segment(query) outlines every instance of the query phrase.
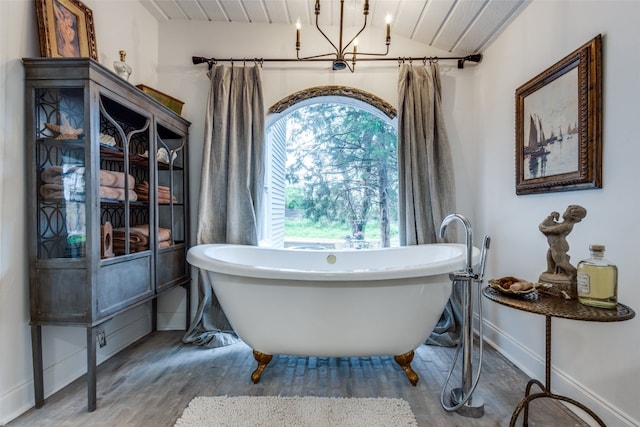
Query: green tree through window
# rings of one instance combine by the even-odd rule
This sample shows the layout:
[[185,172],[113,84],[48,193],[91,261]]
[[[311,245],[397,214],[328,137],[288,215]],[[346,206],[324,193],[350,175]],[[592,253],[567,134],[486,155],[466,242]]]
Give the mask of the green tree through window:
[[286,205],[289,213],[285,226],[285,234],[288,238],[293,232],[294,221],[304,221],[324,230],[333,230],[335,239],[347,238],[373,240],[385,247],[390,246],[397,235],[397,201],[398,183],[397,160],[397,132],[389,122],[365,109],[346,104],[334,103],[318,103],[299,108],[286,116]]

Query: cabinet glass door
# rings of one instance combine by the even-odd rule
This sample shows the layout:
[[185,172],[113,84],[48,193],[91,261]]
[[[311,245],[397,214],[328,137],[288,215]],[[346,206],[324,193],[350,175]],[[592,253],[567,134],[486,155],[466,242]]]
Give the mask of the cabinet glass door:
[[86,256],[86,210],[84,88],[39,88],[34,91],[35,101],[35,115],[36,167],[38,191],[36,204],[37,216],[37,255],[40,259],[63,258],[81,258]]
[[[150,250],[150,233],[151,211],[149,194],[147,189],[150,178],[149,142],[150,138],[150,118],[127,108],[105,96],[100,96],[100,155],[99,186],[101,237],[101,259],[141,252]],[[105,237],[111,233],[112,245]]]
[[158,126],[157,151],[158,184],[157,189],[159,249],[185,242],[186,227],[185,208],[185,178],[184,174],[185,144],[185,137],[174,133],[163,127]]

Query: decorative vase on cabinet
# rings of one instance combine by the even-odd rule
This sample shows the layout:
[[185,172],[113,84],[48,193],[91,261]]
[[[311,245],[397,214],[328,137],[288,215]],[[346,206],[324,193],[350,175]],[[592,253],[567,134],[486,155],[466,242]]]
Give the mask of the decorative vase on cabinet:
[[[152,330],[156,327],[156,298],[160,293],[179,286],[185,288],[188,308],[190,297],[190,270],[186,262],[188,243],[188,200],[187,147],[189,122],[121,79],[91,58],[36,58],[23,60],[25,71],[26,130],[28,169],[30,303],[36,408],[44,404],[42,353],[42,325],[60,325],[85,327],[87,334],[87,367],[88,411],[96,409],[96,349],[97,331],[101,324],[128,309],[149,302],[153,311]],[[148,154],[161,149],[170,154],[168,163]],[[188,328],[190,314],[187,308],[186,324]]]

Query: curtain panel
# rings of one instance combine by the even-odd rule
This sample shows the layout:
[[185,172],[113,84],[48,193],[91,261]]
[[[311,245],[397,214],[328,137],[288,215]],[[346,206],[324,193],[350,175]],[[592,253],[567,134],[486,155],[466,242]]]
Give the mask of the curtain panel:
[[[439,67],[436,62],[423,66],[417,66],[402,64],[399,71],[398,90],[399,95],[398,124],[399,214],[400,245],[410,245],[436,243],[441,222],[449,214],[455,212],[455,187],[452,158],[442,110],[441,84]],[[428,344],[451,346],[455,344],[459,336],[459,327],[461,323],[460,294],[460,283],[454,283],[452,295],[435,329],[427,341]]]
[[[196,240],[197,244],[221,243],[257,245],[260,227],[258,214],[261,210],[264,175],[264,105],[260,70],[258,66],[248,67],[239,67],[220,65],[209,71],[210,89],[206,108],[201,180]],[[183,339],[184,343],[192,343],[209,347],[218,347],[234,343],[239,340],[233,331],[214,293],[207,274],[201,270],[198,277],[198,311]]]

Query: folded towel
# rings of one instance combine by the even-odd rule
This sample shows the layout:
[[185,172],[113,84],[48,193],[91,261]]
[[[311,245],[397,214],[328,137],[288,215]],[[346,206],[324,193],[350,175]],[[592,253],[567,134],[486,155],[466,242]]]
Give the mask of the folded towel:
[[[135,230],[130,227],[129,240],[130,244],[141,246],[148,246],[149,243],[148,236]],[[113,238],[114,242],[117,241],[122,242],[125,240],[126,232],[126,228],[117,228],[113,230]]]
[[[117,188],[125,188],[125,174],[121,172],[112,171],[104,170],[100,170],[100,185],[103,186]],[[132,175],[128,175],[128,188],[132,190],[135,185],[135,179]]]
[[[140,224],[142,225],[131,226],[129,229],[129,249],[130,253],[138,252],[149,249],[149,228],[148,224]],[[126,228],[120,227],[113,229],[113,247],[116,255],[120,255],[124,254],[126,241]],[[171,246],[171,230],[163,228],[158,228],[158,248],[165,248]]]
[[[158,227],[158,240],[159,242],[171,240],[171,230],[169,229]],[[141,224],[134,226],[130,227],[130,231],[134,231],[143,235],[149,237],[149,224]]]
[[[116,188],[101,186],[99,187],[100,193],[100,198],[104,199],[121,200],[119,201],[125,200],[125,188]],[[133,202],[138,200],[137,194],[132,190],[128,190],[129,201]]]
[[[51,184],[58,184],[60,185],[68,183],[69,179],[77,180],[77,178],[71,175],[83,176],[85,172],[85,168],[81,166],[66,165],[64,166],[52,166],[44,169],[41,174],[41,178],[43,182]],[[123,172],[119,172],[106,170],[100,170],[99,178],[100,180],[100,186],[119,188],[125,188],[125,175]],[[128,188],[133,190],[135,186],[135,178],[131,175],[129,175]]]
[[[165,186],[157,186],[157,199],[158,203],[163,204],[169,204],[172,199],[174,203],[177,203],[177,199],[175,195],[172,195],[169,187]],[[148,181],[143,181],[135,185],[135,190],[138,195],[138,199],[142,201],[148,201],[150,188]]]
[[85,198],[84,188],[78,190],[78,189],[57,184],[42,184],[39,190],[40,194],[44,200],[53,201],[59,201],[63,200],[70,201],[83,202]]
[[[135,185],[135,189],[140,191],[142,192],[146,192],[148,193],[150,189],[150,186],[148,181],[145,180]],[[158,192],[163,192],[170,193],[170,189],[168,186],[164,186],[158,185],[157,188]]]
[[[114,240],[113,245],[114,255],[121,255],[125,254],[125,241],[120,241]],[[136,245],[130,243],[129,249],[129,253],[141,252],[149,249],[148,245]]]
[[[113,246],[113,250],[116,255],[121,255],[125,253],[125,245],[124,241],[115,241],[114,239]],[[148,245],[138,245],[130,243],[129,249],[130,253],[140,252],[149,249]],[[158,248],[160,249],[167,248],[171,246],[171,241],[164,241],[162,242],[158,242]]]
[[[58,201],[62,200],[73,201],[85,201],[85,195],[84,191],[78,191],[75,189],[67,186],[56,184],[42,184],[39,190],[43,199],[50,201]],[[99,187],[101,200],[102,199],[120,200],[121,201],[125,200],[125,190],[122,188],[101,187]],[[128,190],[129,200],[133,202],[137,200],[137,195],[133,190]]]
[[148,192],[150,188],[149,182],[145,180],[143,180],[143,181],[137,184],[136,183],[136,188],[142,190],[140,191],[144,191]]
[[160,204],[162,205],[165,204],[170,204],[171,202],[176,203],[177,203],[177,200],[175,196],[174,195],[171,199],[167,198],[161,198],[159,197],[157,201],[159,205]]
[[69,165],[62,166],[51,166],[42,170],[41,177],[44,183],[58,184],[62,184],[62,178],[65,176],[71,175],[73,174],[84,175],[85,169],[83,166]]

